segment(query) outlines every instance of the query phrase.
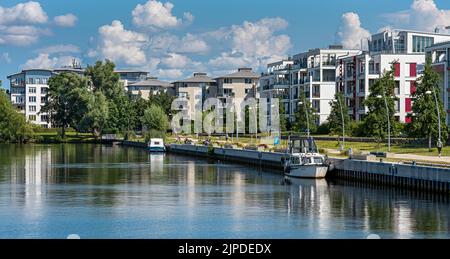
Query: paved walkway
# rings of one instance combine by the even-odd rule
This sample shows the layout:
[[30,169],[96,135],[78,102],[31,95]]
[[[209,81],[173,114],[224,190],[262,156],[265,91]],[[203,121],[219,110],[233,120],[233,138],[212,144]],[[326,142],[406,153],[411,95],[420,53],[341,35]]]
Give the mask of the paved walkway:
[[446,156],[439,157],[435,156],[425,156],[410,154],[392,154],[390,158],[401,159],[413,160],[422,161],[437,162],[450,163],[450,157]]

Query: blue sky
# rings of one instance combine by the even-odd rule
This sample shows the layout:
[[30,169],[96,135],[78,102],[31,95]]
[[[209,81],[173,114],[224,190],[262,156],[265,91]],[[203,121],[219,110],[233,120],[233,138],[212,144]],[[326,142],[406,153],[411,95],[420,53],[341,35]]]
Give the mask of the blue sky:
[[432,30],[439,25],[450,25],[450,0],[317,0],[313,1],[291,0],[216,0],[212,1],[198,0],[178,0],[164,1],[130,0],[126,1],[110,0],[36,0],[32,2],[12,0],[0,0],[0,80],[7,86],[6,76],[19,71],[23,68],[38,66],[47,67],[67,65],[74,57],[84,65],[93,63],[97,59],[109,58],[122,68],[136,68],[148,70],[152,75],[169,80],[185,77],[195,71],[204,71],[214,75],[225,73],[242,66],[249,66],[261,71],[267,62],[316,47],[323,47],[335,43],[341,43],[350,48],[357,48],[361,38],[386,26],[422,30]]

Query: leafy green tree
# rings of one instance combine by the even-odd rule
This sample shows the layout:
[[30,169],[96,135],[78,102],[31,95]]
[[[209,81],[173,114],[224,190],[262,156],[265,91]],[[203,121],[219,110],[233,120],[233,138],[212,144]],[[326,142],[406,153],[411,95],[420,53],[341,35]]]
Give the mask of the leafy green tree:
[[98,139],[102,134],[107,124],[109,116],[109,110],[108,103],[105,96],[99,91],[94,93],[90,92],[85,93],[84,97],[86,102],[86,112],[80,121],[79,126],[80,129],[91,132]]
[[[26,122],[24,115],[17,112],[12,105],[9,100],[8,96],[4,90],[0,90],[0,142],[17,142],[21,143],[33,139],[33,127],[30,123]],[[1,89],[1,82],[0,87]]]
[[[384,71],[381,77],[375,81],[375,83],[369,88],[370,94],[363,104],[368,107],[369,111],[364,120],[364,125],[366,136],[370,136],[376,138],[378,145],[384,139],[386,138],[388,131],[388,126],[387,122],[389,113],[389,119],[391,127],[391,136],[395,136],[398,135],[399,131],[398,123],[395,118],[395,101],[399,99],[396,98],[394,93],[395,87],[394,68],[392,63],[391,69],[388,71]],[[388,112],[386,109],[386,104],[387,102]]]
[[301,94],[300,97],[298,105],[298,109],[295,113],[295,122],[293,123],[293,127],[294,131],[301,132],[307,132],[308,126],[309,123],[309,128],[310,132],[314,132],[317,130],[317,126],[316,122],[319,117],[318,118],[317,112],[312,106],[310,101],[306,98],[304,94]]
[[433,137],[436,141],[438,138],[438,118],[434,94],[436,95],[438,103],[438,107],[440,110],[441,129],[442,137],[441,141],[445,144],[448,137],[448,130],[445,121],[445,111],[440,96],[442,96],[438,85],[440,80],[439,75],[431,66],[431,58],[427,58],[423,75],[418,79],[416,92],[412,95],[415,98],[413,106],[414,117],[411,126],[411,134],[415,137],[421,138],[426,136],[428,139],[428,145],[431,152]]
[[345,130],[345,135],[351,134],[351,119],[349,115],[349,110],[346,104],[344,96],[340,91],[335,94],[335,101],[330,101],[331,110],[330,114],[328,118],[328,126],[331,134],[341,136],[343,133],[343,125]]
[[149,108],[146,109],[142,118],[141,119],[143,126],[148,130],[155,130],[163,132],[166,132],[168,128],[169,124],[168,116],[166,115],[164,111],[160,106],[152,104]]
[[144,115],[145,110],[149,107],[149,102],[143,98],[142,98],[141,94],[136,97],[130,97],[131,113],[132,111],[131,118],[131,123],[134,127],[135,130],[141,131],[142,129],[142,123],[141,119]]
[[85,79],[74,73],[61,73],[50,78],[48,82],[49,86],[46,103],[42,110],[50,115],[50,119],[53,125],[62,129],[62,137],[65,138],[65,132],[68,127],[77,125],[83,114],[85,112],[83,108],[83,102],[81,94],[87,87]]
[[129,112],[131,108],[130,101],[123,85],[120,81],[120,77],[116,72],[114,74],[115,64],[107,59],[104,63],[98,60],[94,66],[88,66],[85,72],[85,76],[87,77],[94,92],[102,92],[108,102],[109,116],[107,127],[108,131],[114,132],[125,131],[133,126],[129,124],[132,120],[132,114]]
[[150,104],[155,104],[161,107],[164,111],[166,115],[168,115],[172,114],[171,106],[173,101],[176,98],[170,95],[166,92],[159,92],[156,94],[150,94],[148,102]]

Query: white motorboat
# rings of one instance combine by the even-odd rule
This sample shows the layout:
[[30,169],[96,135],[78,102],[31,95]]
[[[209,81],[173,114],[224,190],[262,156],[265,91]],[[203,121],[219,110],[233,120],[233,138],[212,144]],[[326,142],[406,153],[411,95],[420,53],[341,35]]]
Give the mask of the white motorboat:
[[163,139],[159,139],[155,138],[156,139],[151,139],[149,143],[148,144],[148,150],[151,152],[165,152],[166,150]]
[[328,166],[326,163],[326,156],[319,154],[317,147],[313,138],[309,137],[290,141],[289,153],[285,161],[285,175],[290,177],[305,178],[325,178],[328,171]]

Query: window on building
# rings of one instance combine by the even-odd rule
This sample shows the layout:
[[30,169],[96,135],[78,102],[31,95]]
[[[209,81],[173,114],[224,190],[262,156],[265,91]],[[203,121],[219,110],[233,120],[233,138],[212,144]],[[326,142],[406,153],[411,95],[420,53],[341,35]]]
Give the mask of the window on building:
[[399,95],[400,93],[400,81],[395,81],[395,86],[394,93],[395,95]]
[[246,78],[245,80],[245,84],[253,84],[253,80],[251,79]]
[[230,78],[225,78],[224,80],[224,84],[232,84],[232,79]]
[[41,121],[43,122],[47,122],[48,124],[49,120],[48,115],[41,115]]
[[36,106],[29,106],[29,111],[32,112],[36,112]]
[[364,93],[365,91],[365,79],[361,79],[360,81],[359,79],[359,92]]
[[411,98],[405,98],[405,112],[410,113],[408,112],[412,112],[412,102]]
[[400,77],[400,63],[396,62],[398,63],[394,63],[394,76],[396,77]]
[[34,84],[34,79],[32,78],[28,78],[27,83],[30,84]]
[[314,85],[313,88],[313,97],[320,98],[320,85]]
[[30,121],[36,121],[36,115],[30,115],[28,116],[29,120]]
[[48,81],[48,79],[46,78],[42,78],[42,84],[45,84],[46,85]]
[[413,36],[413,52],[416,53],[420,53],[425,52],[425,49],[430,46],[434,44],[434,39],[433,37],[417,36]]
[[32,103],[36,103],[36,97],[34,96],[30,96],[29,98],[29,102]]
[[29,93],[36,93],[36,87],[30,87],[29,89]]
[[416,77],[417,75],[417,64],[415,63],[411,63],[409,64],[410,70],[410,75],[408,76],[412,77]]
[[398,101],[393,102],[396,104],[394,104],[395,110],[396,113],[400,112],[400,102]]
[[47,97],[41,97],[41,103],[46,103],[47,101]]
[[48,88],[44,87],[43,87],[40,89],[42,95],[43,94],[47,94],[48,92]]
[[318,100],[313,100],[312,102],[313,108],[318,112],[316,113],[320,113],[320,101]]
[[36,84],[41,84],[41,79],[40,78],[36,78],[35,81]]

